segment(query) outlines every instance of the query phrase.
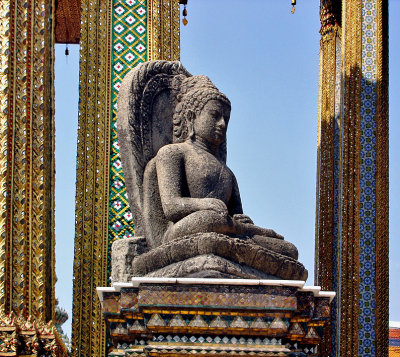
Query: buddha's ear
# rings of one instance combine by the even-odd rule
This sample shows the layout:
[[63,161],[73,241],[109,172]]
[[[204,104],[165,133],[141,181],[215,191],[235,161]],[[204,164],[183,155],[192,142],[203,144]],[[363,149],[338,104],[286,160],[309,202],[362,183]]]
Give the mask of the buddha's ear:
[[190,110],[187,112],[186,119],[188,133],[188,137],[191,139],[193,138],[195,134],[194,129],[194,123],[195,115],[193,111]]

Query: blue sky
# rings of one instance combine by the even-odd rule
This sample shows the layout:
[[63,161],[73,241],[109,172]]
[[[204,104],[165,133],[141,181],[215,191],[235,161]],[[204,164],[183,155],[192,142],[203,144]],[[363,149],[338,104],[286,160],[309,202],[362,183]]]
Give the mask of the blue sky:
[[[314,284],[314,258],[318,83],[319,29],[319,7],[317,1],[299,1],[294,16],[290,12],[290,0],[218,0],[190,0],[188,6],[188,25],[181,28],[181,61],[192,74],[206,74],[232,101],[232,110],[228,133],[228,164],[235,174],[239,184],[244,210],[258,225],[274,229],[299,248],[300,258],[309,271],[308,285]],[[77,131],[79,46],[69,46],[70,54],[66,59],[64,53],[65,45],[56,45],[56,253],[58,282],[55,290],[61,304],[72,317],[72,274],[74,227],[76,139]],[[400,253],[400,221],[395,218],[400,216],[400,129],[399,118],[400,68],[393,65],[399,62],[400,44],[400,25],[394,16],[400,12],[400,0],[390,0],[390,247],[390,320],[400,321],[400,285],[393,282],[400,280],[400,259],[396,253]],[[70,335],[70,319],[63,329]]]

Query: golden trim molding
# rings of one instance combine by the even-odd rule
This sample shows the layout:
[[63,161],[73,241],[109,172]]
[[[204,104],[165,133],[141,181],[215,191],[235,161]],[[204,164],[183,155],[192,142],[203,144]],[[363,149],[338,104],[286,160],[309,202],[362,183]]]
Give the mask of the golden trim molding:
[[80,78],[77,161],[76,213],[73,300],[72,339],[72,356],[105,356],[105,326],[101,314],[101,307],[96,295],[96,287],[105,285],[107,281],[107,253],[109,174],[110,105],[111,87],[110,81],[111,73],[111,37],[112,1],[96,0],[84,0],[81,5]]
[[1,171],[1,240],[0,248],[1,252],[0,299],[0,306],[3,313],[14,312],[25,317],[30,315],[39,321],[49,321],[54,319],[55,310],[54,287],[55,282],[54,225],[54,61],[54,24],[52,20],[54,16],[54,0],[5,1],[0,4],[1,30],[0,80],[1,90],[0,99],[1,111],[0,115]]
[[148,60],[179,60],[180,56],[180,43],[179,4],[178,0],[148,0]]
[[389,327],[388,323],[389,317],[389,239],[389,139],[389,100],[388,89],[389,79],[388,56],[388,38],[389,34],[388,25],[388,0],[378,0],[376,4],[377,12],[377,43],[382,45],[377,49],[376,59],[377,73],[376,123],[377,141],[376,149],[377,147],[376,164],[377,168],[376,189],[376,204],[377,208],[376,221],[376,301],[380,302],[376,305],[376,352],[378,357],[383,357],[389,354],[387,341],[389,333]]
[[3,312],[10,311],[10,296],[9,292],[10,276],[10,270],[11,260],[5,258],[9,256],[10,248],[7,226],[7,209],[4,209],[7,205],[8,182],[7,178],[8,162],[7,150],[8,146],[8,111],[9,95],[7,95],[9,83],[8,77],[9,67],[9,54],[8,56],[10,42],[7,33],[10,28],[9,2],[5,1],[0,1],[0,47],[2,50],[0,54],[0,145],[0,206],[3,214],[0,214],[0,247],[2,256],[4,256],[0,261],[0,304]]

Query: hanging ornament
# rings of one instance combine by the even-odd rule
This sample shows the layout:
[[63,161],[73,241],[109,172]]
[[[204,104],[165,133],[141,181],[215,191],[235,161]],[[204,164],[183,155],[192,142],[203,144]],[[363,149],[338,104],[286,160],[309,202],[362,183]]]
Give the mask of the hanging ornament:
[[184,26],[186,26],[188,22],[187,18],[186,20],[187,12],[186,6],[187,4],[187,0],[179,0],[179,3],[182,5],[184,5],[184,8],[182,12],[183,17],[182,22]]
[[68,44],[66,44],[65,53],[66,64],[68,64],[68,60],[69,54]]
[[183,14],[184,18],[183,18],[182,22],[184,25],[185,26],[187,25],[188,21],[186,18],[187,14],[186,5],[184,7]]
[[292,8],[291,13],[294,14],[295,12],[295,10],[296,0],[291,0]]

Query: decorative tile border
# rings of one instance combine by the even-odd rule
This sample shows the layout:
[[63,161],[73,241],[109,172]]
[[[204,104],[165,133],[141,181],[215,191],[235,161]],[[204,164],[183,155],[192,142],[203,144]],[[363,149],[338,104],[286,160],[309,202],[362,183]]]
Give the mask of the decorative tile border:
[[376,0],[362,0],[362,51],[361,70],[362,74],[361,85],[361,118],[360,191],[360,220],[359,283],[359,347],[358,356],[363,357],[375,355],[375,306],[376,254],[376,104],[376,80],[377,68],[376,64],[377,42],[377,33]]
[[258,337],[254,338],[250,337],[220,336],[211,336],[194,335],[190,336],[180,335],[155,335],[150,343],[163,343],[184,344],[191,343],[204,344],[204,343],[220,345],[228,345],[237,346],[244,345],[252,347],[263,346],[274,346],[281,345],[281,340],[273,338],[263,338]]
[[204,307],[237,308],[272,309],[297,310],[296,298],[292,295],[296,288],[292,288],[287,291],[284,291],[278,287],[268,288],[270,287],[223,287],[213,286],[205,288],[203,287],[180,287],[164,285],[157,286],[143,286],[140,291],[139,306],[163,306],[178,307],[182,306],[191,307]]
[[[315,347],[320,340],[323,333],[323,328],[330,315],[330,305],[335,293],[321,292],[319,287],[304,287],[304,282],[288,281],[232,279],[232,283],[224,279],[195,279],[143,278],[108,288],[98,288],[99,297],[102,302],[104,316],[115,348],[109,356],[123,356],[140,355],[144,352],[148,355],[179,355],[196,354],[219,355],[289,355],[316,355]],[[218,296],[219,303],[210,306],[205,303],[210,297],[210,293]],[[285,301],[288,296],[295,300],[295,309],[287,310]],[[273,304],[267,304],[261,308],[259,304],[263,298],[267,301],[269,297],[277,301]],[[149,291],[157,293],[158,298],[145,295]],[[241,299],[243,303],[232,303]],[[172,294],[175,301],[171,305]]]
[[[147,61],[147,0],[114,0],[113,7],[112,70],[112,95],[111,102],[112,108],[111,131],[110,176],[109,217],[109,236],[108,241],[110,253],[112,243],[117,239],[134,237],[134,224],[132,218],[132,214],[129,207],[128,198],[121,164],[117,134],[116,120],[117,110],[117,99],[122,80],[127,73],[138,64]],[[109,254],[108,258],[109,276],[111,275],[111,255]]]

